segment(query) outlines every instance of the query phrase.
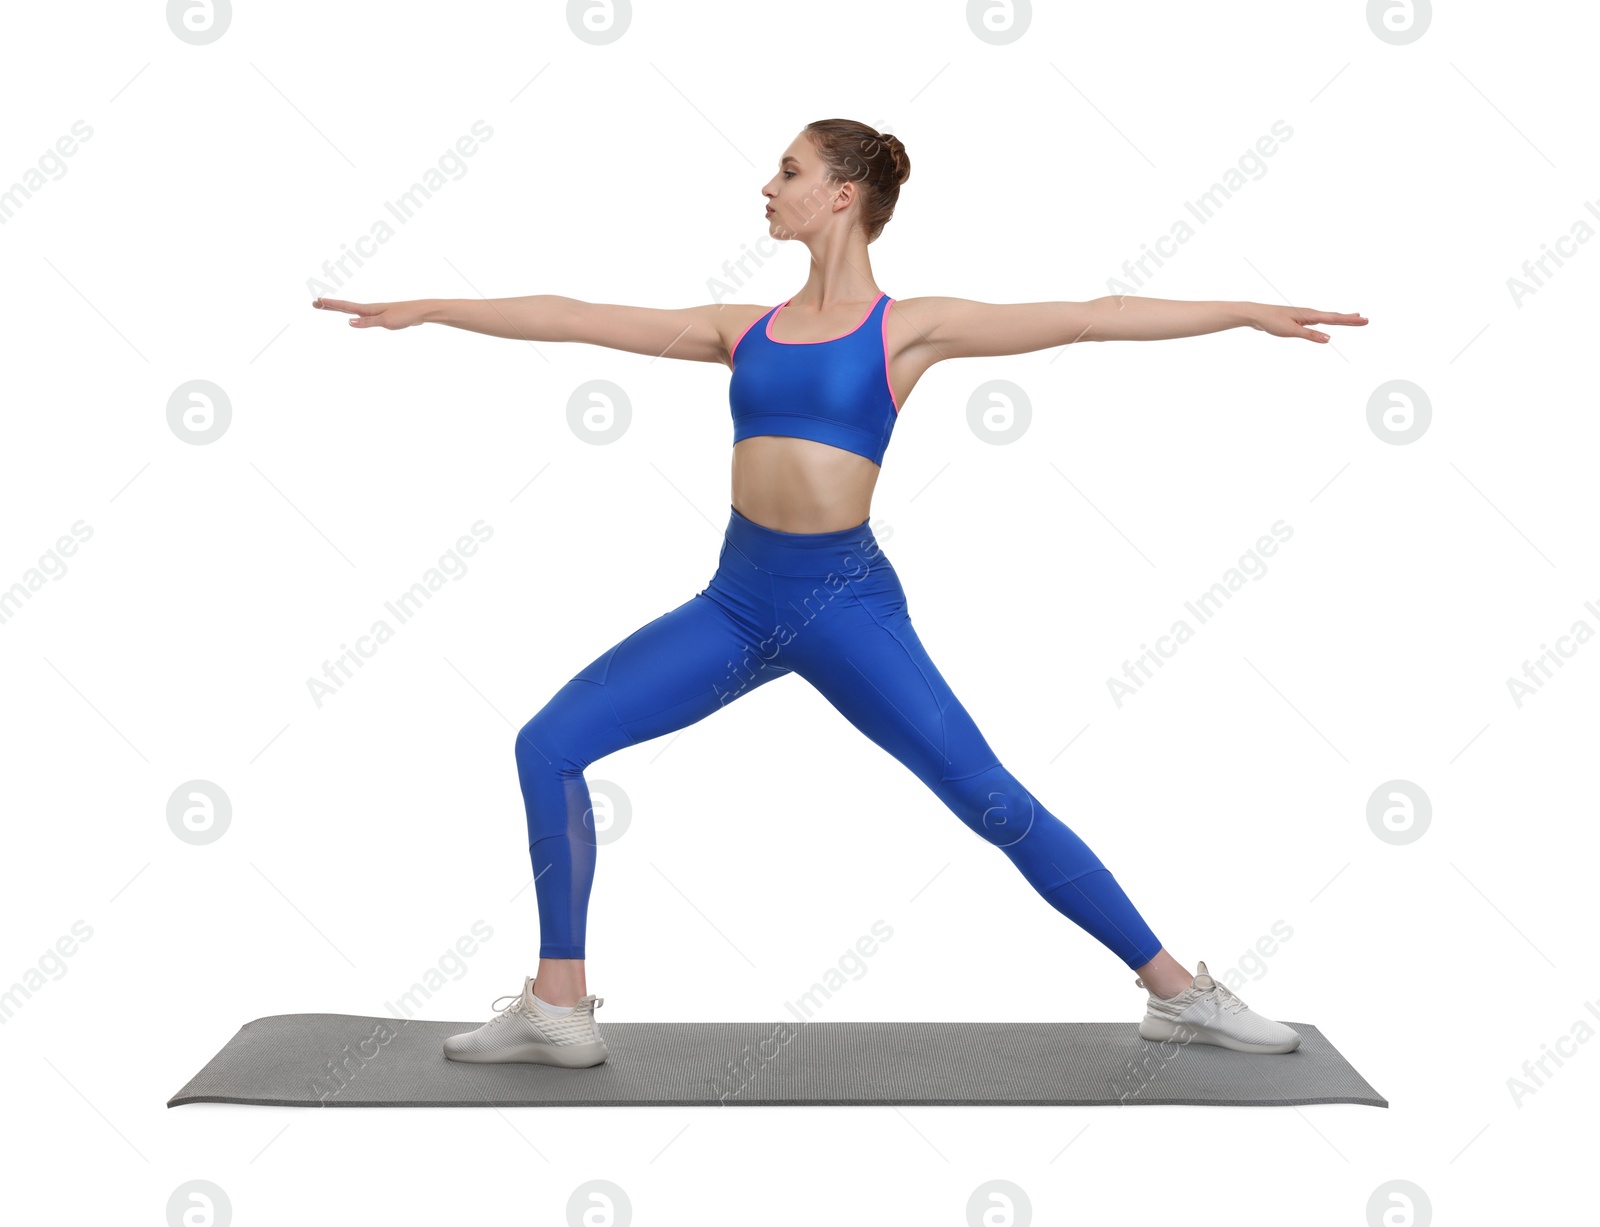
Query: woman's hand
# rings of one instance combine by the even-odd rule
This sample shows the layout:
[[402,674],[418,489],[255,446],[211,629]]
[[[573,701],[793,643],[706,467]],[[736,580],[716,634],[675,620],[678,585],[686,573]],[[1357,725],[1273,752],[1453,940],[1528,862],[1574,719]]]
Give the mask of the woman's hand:
[[365,304],[318,297],[312,304],[313,308],[349,312],[356,316],[347,322],[353,327],[362,328],[379,327],[395,330],[427,322],[433,300],[415,300],[392,303]]
[[1329,335],[1304,326],[1313,323],[1340,325],[1364,325],[1369,321],[1358,313],[1333,313],[1297,307],[1250,303],[1249,326],[1276,336],[1304,338],[1318,342],[1328,342]]

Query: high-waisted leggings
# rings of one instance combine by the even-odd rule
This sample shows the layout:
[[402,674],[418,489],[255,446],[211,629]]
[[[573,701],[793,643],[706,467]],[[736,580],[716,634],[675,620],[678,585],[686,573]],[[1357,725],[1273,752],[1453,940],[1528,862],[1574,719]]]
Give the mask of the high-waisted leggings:
[[914,630],[900,579],[868,525],[821,533],[788,533],[758,524],[732,508],[716,571],[703,591],[630,633],[578,672],[518,731],[516,752],[538,902],[541,958],[584,959],[586,916],[596,858],[596,832],[584,769],[603,756],[697,722],[761,686],[794,672],[810,683],[849,721],[918,777],[972,832],[1004,853],[1043,898],[1135,969],[1150,961],[1162,946],[1111,873],[1084,841],[1055,816],[1002,764],[928,655]]

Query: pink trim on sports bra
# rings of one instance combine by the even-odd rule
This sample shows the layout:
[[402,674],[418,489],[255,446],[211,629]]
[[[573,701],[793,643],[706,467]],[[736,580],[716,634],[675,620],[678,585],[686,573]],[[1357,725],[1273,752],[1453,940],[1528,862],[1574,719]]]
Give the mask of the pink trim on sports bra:
[[885,292],[880,291],[879,295],[874,299],[861,319],[854,327],[836,336],[815,341],[802,341],[788,342],[771,336],[771,325],[783,307],[788,305],[791,300],[785,300],[776,307],[768,317],[765,332],[767,338],[777,344],[796,345],[818,344],[840,339],[856,332],[867,320],[880,299],[886,296]]
[[734,356],[739,345],[749,331],[761,317],[757,317],[757,319],[750,322],[741,332],[738,337],[730,348],[730,370],[732,369]]
[[884,356],[885,384],[898,417],[900,406],[894,392],[889,369],[889,358],[886,339],[886,327],[888,315],[895,300],[891,298],[885,307],[880,320],[880,334],[881,346]]

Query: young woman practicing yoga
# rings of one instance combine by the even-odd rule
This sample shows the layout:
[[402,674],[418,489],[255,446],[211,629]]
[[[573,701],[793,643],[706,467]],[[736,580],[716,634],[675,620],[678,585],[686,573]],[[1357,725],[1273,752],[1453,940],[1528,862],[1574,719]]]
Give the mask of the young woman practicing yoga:
[[869,527],[871,495],[896,421],[919,378],[938,360],[1019,354],[1082,341],[1166,339],[1249,326],[1276,336],[1327,341],[1307,324],[1361,325],[1361,316],[1247,302],[1179,301],[1119,296],[1086,301],[995,304],[940,296],[894,300],[876,287],[867,250],[892,214],[910,163],[899,139],[851,121],[832,119],[808,124],[789,145],[763,192],[772,237],[801,240],[810,253],[806,285],[775,307],[727,304],[667,309],[598,304],[550,295],[488,300],[423,300],[371,305],[319,298],[313,306],[352,313],[352,327],[397,329],[431,321],[509,339],[576,342],[729,366],[734,445],[729,518],[715,572],[703,590],[635,630],[576,673],[521,729],[514,744],[537,894],[540,940],[538,969],[496,1019],[445,1042],[451,1060],[592,1066],[607,1057],[584,976],[585,926],[597,846],[584,768],[616,750],[673,732],[792,672],[811,684],[848,720],[907,767],[972,831],[1005,854],[1042,897],[1135,971],[1148,999],[1141,1037],[1210,1043],[1249,1053],[1287,1053],[1299,1044],[1297,1032],[1253,1012],[1200,964],[1194,977],[1166,951],[1108,868],[1003,765],[928,654],[913,627],[900,578]]

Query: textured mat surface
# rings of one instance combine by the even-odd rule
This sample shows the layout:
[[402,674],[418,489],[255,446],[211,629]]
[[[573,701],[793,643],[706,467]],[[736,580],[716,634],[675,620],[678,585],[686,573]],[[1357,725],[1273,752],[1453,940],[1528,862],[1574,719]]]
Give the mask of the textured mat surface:
[[1389,1106],[1313,1025],[1289,1023],[1303,1038],[1297,1052],[1281,1055],[1248,1055],[1200,1044],[1163,1044],[1141,1040],[1133,1023],[985,1023],[932,1022],[602,1023],[610,1057],[598,1067],[574,1070],[527,1064],[469,1065],[445,1059],[442,1039],[480,1024],[327,1014],[267,1016],[247,1024],[168,1102],[168,1106],[205,1102],[290,1106],[702,1106],[763,1105],[1081,1105],[1166,1104],[1269,1106],[1339,1103]]

